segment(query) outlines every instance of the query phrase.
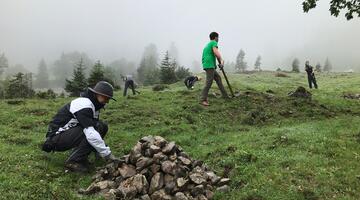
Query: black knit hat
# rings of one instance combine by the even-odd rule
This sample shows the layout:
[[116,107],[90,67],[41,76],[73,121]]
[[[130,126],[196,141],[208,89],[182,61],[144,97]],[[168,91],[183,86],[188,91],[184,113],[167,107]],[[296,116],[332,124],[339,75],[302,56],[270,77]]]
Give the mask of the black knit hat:
[[117,100],[113,98],[113,86],[109,83],[105,81],[99,81],[95,86],[94,88],[90,88],[90,86],[88,89],[93,92],[97,94],[105,96],[110,98],[116,101]]

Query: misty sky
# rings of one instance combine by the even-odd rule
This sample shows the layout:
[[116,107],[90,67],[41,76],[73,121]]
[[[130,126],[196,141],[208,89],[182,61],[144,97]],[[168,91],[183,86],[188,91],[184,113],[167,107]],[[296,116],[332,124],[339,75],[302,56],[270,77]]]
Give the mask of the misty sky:
[[307,58],[313,66],[319,61],[323,64],[328,55],[335,68],[360,68],[360,18],[356,18],[350,21],[346,21],[342,12],[340,17],[336,18],[329,15],[329,0],[320,0],[318,7],[307,14],[302,12],[301,0],[224,0],[220,1],[206,0],[0,0],[0,52],[4,52],[8,58],[10,65],[21,64],[29,68],[36,69],[40,59],[44,58],[49,66],[64,52],[78,51],[87,53],[94,60],[100,60],[106,63],[123,57],[138,63],[142,55],[145,46],[151,43],[155,43],[161,56],[167,50],[171,42],[175,42],[179,52],[180,63],[189,67],[195,59],[201,62],[201,54],[204,46],[208,41],[208,36],[211,31],[217,31],[220,35],[219,47],[226,61],[234,61],[241,47],[246,53],[246,60],[252,69],[257,55],[262,55],[263,69],[289,68],[294,57],[299,57],[302,65]]

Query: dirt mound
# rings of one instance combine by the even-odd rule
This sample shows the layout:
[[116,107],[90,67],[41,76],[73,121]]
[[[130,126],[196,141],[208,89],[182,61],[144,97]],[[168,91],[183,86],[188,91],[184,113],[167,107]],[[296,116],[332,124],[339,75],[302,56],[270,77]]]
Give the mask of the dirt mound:
[[286,75],[288,74],[278,72],[278,73],[275,74],[275,77],[289,77],[289,75]]
[[345,95],[344,93],[342,97],[348,99],[360,99],[360,94],[358,94],[346,93]]
[[199,199],[203,200],[212,199],[214,190],[225,192],[229,190],[228,184],[231,179],[218,177],[214,172],[209,170],[207,166],[200,161],[191,159],[181,148],[173,142],[169,142],[159,136],[145,136],[134,146],[129,155],[123,156],[123,162],[117,163],[111,163],[104,167],[98,170],[96,174],[93,178],[93,183],[85,190],[78,191],[83,194],[91,194],[98,193],[102,195],[107,199],[126,199],[149,200],[188,200]]
[[289,92],[288,95],[288,96],[292,97],[301,98],[311,98],[312,94],[303,87],[301,86],[299,87],[294,91]]
[[153,91],[162,91],[166,89],[169,89],[169,86],[164,84],[156,84],[158,85],[154,85],[152,88]]

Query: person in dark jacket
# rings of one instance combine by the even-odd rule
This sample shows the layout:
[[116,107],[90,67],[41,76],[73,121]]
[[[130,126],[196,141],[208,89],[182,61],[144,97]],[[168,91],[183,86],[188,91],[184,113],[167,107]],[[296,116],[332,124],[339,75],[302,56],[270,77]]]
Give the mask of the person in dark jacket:
[[56,151],[65,151],[73,149],[69,157],[65,162],[65,168],[71,171],[78,172],[86,172],[89,170],[88,159],[88,155],[92,152],[96,152],[101,157],[105,158],[106,161],[121,161],[113,155],[109,147],[105,145],[104,138],[108,130],[107,124],[99,120],[99,112],[109,101],[111,99],[115,100],[113,97],[113,86],[107,82],[101,81],[96,84],[94,88],[89,88],[81,94],[81,97],[75,99],[61,108],[53,118],[49,125],[45,143],[42,145],[42,150],[47,152]]
[[201,79],[201,77],[197,76],[191,76],[187,77],[184,81],[185,86],[189,89],[193,89],[193,87],[196,81],[200,81]]
[[315,76],[313,69],[313,68],[310,64],[309,66],[309,61],[306,61],[305,66],[305,70],[307,73],[309,88],[312,89],[312,84],[314,84],[314,86],[317,90],[318,87]]
[[141,93],[135,90],[135,83],[132,76],[130,75],[126,75],[128,76],[123,77],[123,79],[125,83],[124,89],[123,96],[126,96],[127,94],[127,88],[128,90],[129,86],[132,91],[134,96],[137,93]]

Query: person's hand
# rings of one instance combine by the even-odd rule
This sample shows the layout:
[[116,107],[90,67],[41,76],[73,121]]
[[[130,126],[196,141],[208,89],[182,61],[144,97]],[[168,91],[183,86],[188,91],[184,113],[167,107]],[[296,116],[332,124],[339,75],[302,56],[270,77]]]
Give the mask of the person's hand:
[[112,154],[107,155],[109,156],[105,156],[106,163],[107,162],[114,162],[119,163],[123,161]]
[[224,65],[222,64],[220,64],[218,65],[220,69],[224,68]]

